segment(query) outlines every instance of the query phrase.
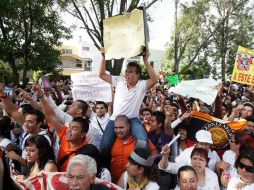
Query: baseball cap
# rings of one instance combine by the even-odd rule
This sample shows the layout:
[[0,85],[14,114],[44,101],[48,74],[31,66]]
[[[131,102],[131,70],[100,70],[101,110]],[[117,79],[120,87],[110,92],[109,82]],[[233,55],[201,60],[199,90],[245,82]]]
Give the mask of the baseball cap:
[[199,130],[196,134],[196,138],[198,142],[209,143],[209,144],[213,144],[212,135],[209,131],[205,130]]

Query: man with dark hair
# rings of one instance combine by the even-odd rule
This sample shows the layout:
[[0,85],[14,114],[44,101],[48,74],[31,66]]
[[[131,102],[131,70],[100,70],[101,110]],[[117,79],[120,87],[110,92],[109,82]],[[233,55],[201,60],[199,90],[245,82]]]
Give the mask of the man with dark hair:
[[132,61],[134,62],[130,62],[127,64],[127,68],[130,67],[135,67],[136,69],[136,73],[139,74],[139,79],[140,79],[142,72],[141,66],[136,62]]
[[[59,107],[57,107],[54,101],[50,95],[49,96],[45,96],[45,98],[50,106],[54,111],[56,115],[62,123],[68,126],[71,122],[73,118],[78,117],[85,117],[89,119],[91,116],[92,114],[92,112],[89,108],[88,110],[89,106],[88,103],[82,100],[78,100],[74,101],[73,102],[68,108],[67,112],[62,111]],[[91,131],[89,130],[87,133],[87,138],[88,143],[96,145],[96,142],[94,137]]]
[[151,126],[150,131],[148,134],[149,139],[153,142],[156,147],[158,152],[161,152],[161,148],[166,144],[170,142],[172,138],[173,130],[171,127],[172,126],[166,126],[164,125],[165,119],[166,118],[164,113],[159,111],[157,111],[152,113],[151,122]]
[[148,140],[146,132],[139,118],[139,111],[147,90],[151,89],[156,83],[158,79],[156,74],[154,70],[148,61],[149,54],[150,53],[146,52],[143,57],[144,64],[147,69],[150,79],[146,80],[139,80],[141,76],[141,70],[139,65],[135,63],[129,63],[125,72],[125,77],[115,76],[106,73],[106,62],[103,54],[103,57],[99,72],[99,75],[101,79],[111,84],[115,89],[114,101],[113,108],[113,113],[107,126],[102,138],[102,142],[100,148],[102,152],[107,154],[112,146],[116,137],[114,133],[114,122],[115,118],[119,115],[126,115],[130,119],[131,125],[131,132],[135,139],[146,141],[148,146]]
[[254,132],[254,115],[250,116],[246,118],[247,122],[247,128],[253,132]]
[[228,118],[229,121],[234,121],[243,120],[250,116],[252,116],[254,112],[254,106],[251,102],[247,102],[242,105],[243,104],[240,104],[236,107],[232,109],[232,113],[231,114]]
[[17,160],[20,164],[25,165],[26,165],[26,163],[25,156],[26,158],[25,143],[26,141],[29,137],[39,135],[43,135],[48,141],[50,146],[53,146],[54,141],[53,143],[52,141],[49,133],[48,130],[45,130],[41,128],[41,124],[42,125],[44,121],[44,117],[43,113],[38,110],[30,110],[26,115],[24,120],[23,127],[25,131],[24,135],[23,136],[22,142],[20,142],[21,147],[20,148],[22,152],[22,157],[17,154],[16,152],[12,151],[11,150],[8,154],[8,157],[13,160]]
[[141,115],[143,119],[143,124],[147,132],[149,132],[151,127],[151,114],[152,112],[150,108],[144,108],[143,110],[142,108]]
[[107,112],[107,105],[105,102],[101,101],[97,101],[95,107],[95,113],[93,112],[90,118],[90,122],[91,121],[89,130],[94,137],[95,141],[95,144],[94,144],[99,150],[100,146],[101,140],[106,127],[110,117],[108,113]]
[[67,166],[70,158],[74,156],[76,151],[87,144],[86,137],[86,135],[89,129],[89,120],[82,117],[74,117],[68,127],[63,124],[56,115],[54,111],[50,106],[46,100],[40,89],[38,91],[38,95],[40,100],[43,111],[45,114],[47,122],[54,128],[60,140],[60,145],[58,157],[58,162],[60,171],[66,171]]

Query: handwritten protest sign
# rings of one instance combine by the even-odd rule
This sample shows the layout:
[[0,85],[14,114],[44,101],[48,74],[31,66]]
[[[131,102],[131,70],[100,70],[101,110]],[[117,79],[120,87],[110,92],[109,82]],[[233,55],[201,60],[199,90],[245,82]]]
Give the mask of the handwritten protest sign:
[[234,69],[233,71],[231,80],[236,82],[239,83],[251,85],[254,85],[254,51],[251,50],[240,46],[239,45],[238,49],[235,62]]
[[80,72],[82,73],[77,73],[71,74],[71,79],[73,83],[72,91],[72,95],[74,100],[78,100],[78,99],[86,101],[100,101],[111,102],[112,100],[112,96],[111,87],[109,83],[107,83],[101,79],[99,77],[97,74],[89,72]]
[[191,97],[199,99],[209,105],[210,105],[214,102],[217,95],[218,91],[216,87],[218,84],[219,83],[212,79],[201,79],[199,80],[193,80],[183,81],[176,86],[171,88],[170,89],[169,91],[173,92],[180,95],[187,97]]
[[145,46],[147,50],[147,48],[148,34],[147,36],[148,31],[146,21],[145,13],[143,10],[135,9],[132,12],[108,18],[103,20],[103,36],[105,51],[105,56],[106,60],[115,59],[125,58],[129,58],[141,54],[144,50]]

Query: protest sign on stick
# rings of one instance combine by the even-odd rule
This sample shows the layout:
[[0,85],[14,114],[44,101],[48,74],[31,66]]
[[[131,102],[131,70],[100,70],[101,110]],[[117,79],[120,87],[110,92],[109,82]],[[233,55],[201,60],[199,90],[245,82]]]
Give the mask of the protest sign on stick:
[[112,100],[112,93],[110,84],[100,79],[98,75],[94,73],[90,72],[80,72],[82,73],[77,73],[71,74],[71,79],[73,83],[72,91],[72,95],[74,100],[94,101],[100,101],[111,102]]
[[144,8],[141,9],[135,9],[131,12],[125,13],[123,15],[119,15],[105,19],[103,21],[103,36],[105,52],[105,56],[106,60],[116,59],[127,58],[133,57],[141,54],[146,48],[147,51],[148,47],[149,36],[148,33],[148,27],[146,19],[146,14]]
[[234,69],[232,75],[231,80],[236,82],[239,83],[251,85],[254,85],[254,51],[251,50],[240,46],[239,45],[238,49],[235,62]]

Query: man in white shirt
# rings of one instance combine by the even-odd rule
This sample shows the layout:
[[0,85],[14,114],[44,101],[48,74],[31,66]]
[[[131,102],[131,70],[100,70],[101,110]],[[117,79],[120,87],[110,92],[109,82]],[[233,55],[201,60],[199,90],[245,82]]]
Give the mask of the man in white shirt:
[[156,83],[158,79],[156,74],[154,70],[148,61],[149,54],[147,51],[143,57],[144,64],[148,72],[150,79],[146,80],[139,80],[141,76],[141,69],[140,65],[135,62],[128,63],[127,68],[125,72],[125,77],[115,76],[106,73],[106,62],[104,56],[103,57],[102,62],[100,66],[99,75],[101,79],[111,84],[115,89],[114,101],[113,108],[113,113],[103,135],[101,144],[100,148],[101,152],[108,153],[114,142],[116,138],[114,131],[114,122],[115,118],[119,115],[126,115],[130,119],[131,125],[131,133],[135,139],[146,141],[148,146],[148,138],[145,130],[139,118],[139,111],[147,90],[151,89]]
[[97,113],[92,112],[92,114],[90,118],[90,125],[89,130],[90,130],[92,135],[94,136],[95,140],[95,146],[99,149],[103,133],[104,133],[105,129],[110,118],[109,114],[107,112],[107,105],[105,102],[101,101],[97,101],[95,107],[95,112]]
[[215,164],[220,161],[221,161],[216,151],[210,149],[211,145],[213,144],[212,135],[209,131],[203,130],[199,130],[196,134],[197,143],[194,145],[184,150],[180,155],[175,158],[175,162],[178,163],[186,163],[187,165],[191,165],[191,158],[190,158],[192,150],[196,147],[206,149],[208,152],[209,161],[207,167],[214,171],[215,171]]

